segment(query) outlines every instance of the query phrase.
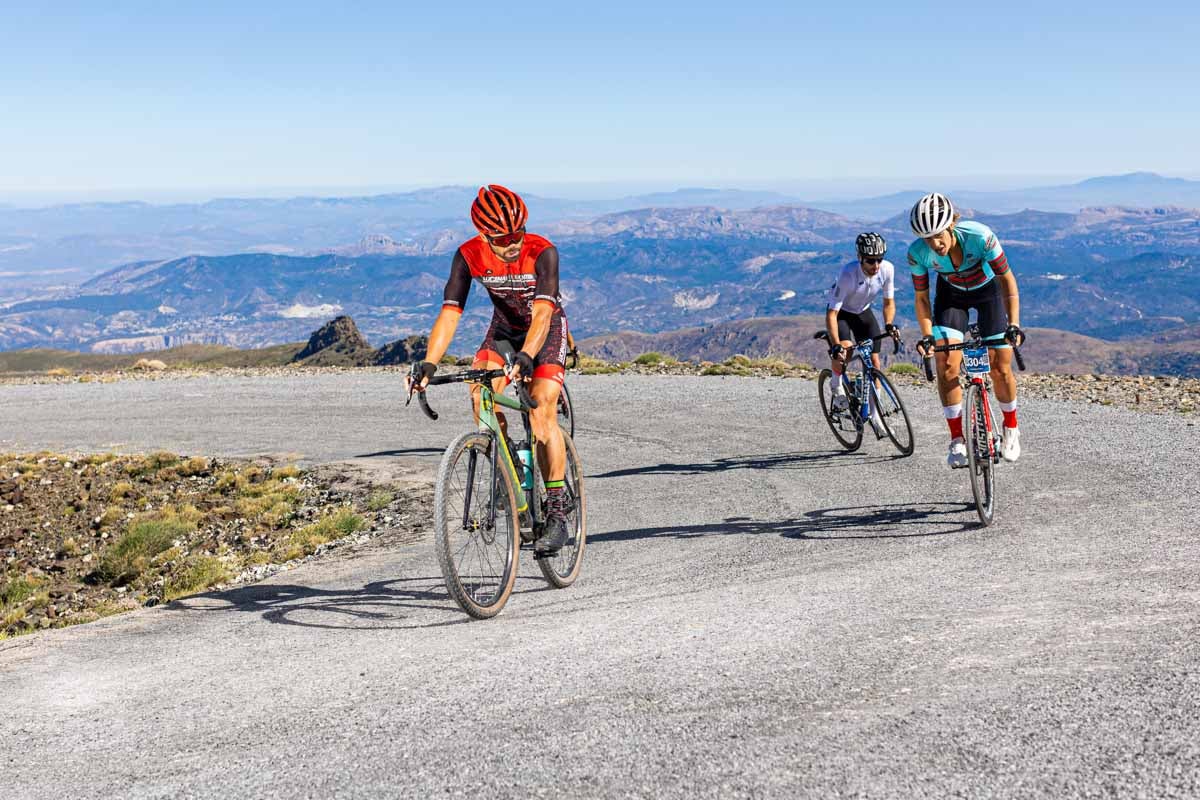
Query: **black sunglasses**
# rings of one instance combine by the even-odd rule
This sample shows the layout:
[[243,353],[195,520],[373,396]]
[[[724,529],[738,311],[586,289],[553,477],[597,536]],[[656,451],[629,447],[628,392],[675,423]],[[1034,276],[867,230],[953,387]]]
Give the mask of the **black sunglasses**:
[[872,265],[877,265],[881,263],[884,259],[881,257],[877,258],[864,258],[862,259],[864,263]]

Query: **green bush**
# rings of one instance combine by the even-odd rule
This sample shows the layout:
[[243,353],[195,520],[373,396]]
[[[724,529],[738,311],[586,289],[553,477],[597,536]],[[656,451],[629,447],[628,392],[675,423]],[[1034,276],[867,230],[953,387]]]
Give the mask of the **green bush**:
[[640,365],[655,365],[663,362],[666,358],[660,352],[648,352],[639,355],[634,359],[634,363]]
[[228,580],[230,576],[228,569],[219,559],[211,556],[200,556],[189,559],[183,570],[164,584],[164,599],[169,601],[185,595],[192,594]]
[[374,490],[369,496],[367,500],[367,508],[372,511],[379,511],[390,505],[395,500],[395,495],[392,491],[382,490]]
[[919,374],[920,371],[917,366],[909,363],[899,363],[891,365],[888,369],[889,374],[903,375],[914,375]]
[[163,518],[138,520],[133,522],[125,534],[105,552],[97,572],[101,579],[113,584],[126,583],[138,577],[148,566],[153,557],[171,548],[175,539],[185,535],[195,528],[195,523],[181,519],[173,514]]

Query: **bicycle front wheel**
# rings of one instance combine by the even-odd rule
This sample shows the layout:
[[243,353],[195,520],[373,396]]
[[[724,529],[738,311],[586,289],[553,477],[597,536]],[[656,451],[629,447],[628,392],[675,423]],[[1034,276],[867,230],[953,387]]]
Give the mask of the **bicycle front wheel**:
[[519,527],[515,496],[511,474],[493,459],[494,436],[483,432],[468,432],[459,437],[447,450],[440,465],[435,486],[434,509],[435,544],[438,558],[448,592],[463,611],[477,619],[491,618],[502,610],[512,591],[516,576]]
[[914,450],[914,436],[907,412],[894,387],[882,372],[875,372],[878,387],[873,388],[874,406],[889,438],[903,456],[910,456]]
[[580,572],[586,539],[586,500],[582,467],[574,443],[570,436],[564,434],[567,458],[567,464],[564,484],[571,510],[567,517],[569,541],[554,555],[537,559],[538,565],[545,579],[556,588],[566,588],[574,583]]
[[849,402],[848,408],[839,411],[833,410],[833,397],[832,392],[834,376],[830,369],[823,369],[818,378],[818,393],[823,415],[836,439],[847,451],[856,451],[861,444],[863,433],[863,426],[857,422],[858,405],[849,387],[843,387]]
[[964,417],[969,428],[966,432],[966,443],[971,486],[978,515],[983,526],[988,526],[993,522],[995,513],[995,472],[993,431],[996,430],[985,393],[984,387],[973,383],[966,391]]

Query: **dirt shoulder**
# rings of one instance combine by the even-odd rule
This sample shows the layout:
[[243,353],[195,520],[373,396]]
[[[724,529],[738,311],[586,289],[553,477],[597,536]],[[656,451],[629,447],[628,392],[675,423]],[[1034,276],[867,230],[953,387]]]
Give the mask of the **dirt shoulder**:
[[310,469],[264,461],[188,458],[169,453],[133,456],[41,454],[0,456],[0,638],[52,627],[72,625],[143,606],[151,606],[208,589],[257,580],[335,548],[364,541],[387,531],[403,542],[420,536],[431,493],[427,478],[411,473],[336,464]]
[[[1017,376],[1023,396],[1120,407],[1155,413],[1177,413],[1189,415],[1200,413],[1200,379],[1165,376],[1120,376],[1097,374],[1050,374],[1026,372]],[[0,385],[12,384],[107,383],[125,380],[200,380],[212,377],[290,377],[312,375],[372,372],[394,374],[399,382],[408,369],[402,366],[351,367],[272,366],[268,367],[206,368],[178,367],[71,374],[61,370],[37,374],[0,373]],[[738,354],[720,362],[700,361],[681,361],[655,353],[646,353],[629,362],[610,362],[584,356],[576,371],[586,375],[611,374],[631,374],[772,377],[816,379],[820,371],[811,365],[780,358],[751,358]],[[889,368],[889,375],[898,382],[916,386],[926,382],[913,365],[902,363]],[[469,359],[458,359],[459,366],[469,363]]]

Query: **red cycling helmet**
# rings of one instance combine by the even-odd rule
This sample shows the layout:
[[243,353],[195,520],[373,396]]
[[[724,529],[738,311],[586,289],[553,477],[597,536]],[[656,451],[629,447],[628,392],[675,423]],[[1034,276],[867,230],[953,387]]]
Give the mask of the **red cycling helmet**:
[[528,214],[526,205],[516,193],[500,185],[492,184],[481,188],[471,207],[471,218],[478,231],[486,236],[495,237],[513,234],[524,228]]

